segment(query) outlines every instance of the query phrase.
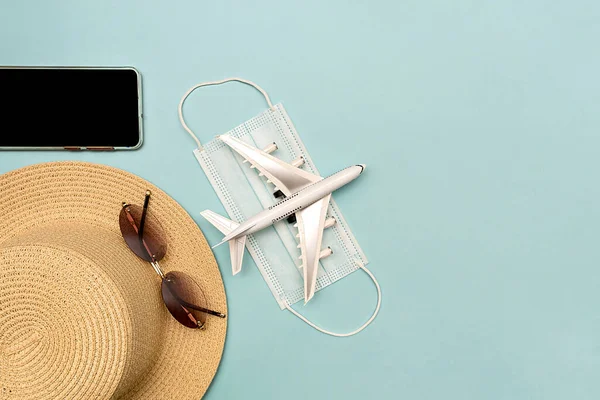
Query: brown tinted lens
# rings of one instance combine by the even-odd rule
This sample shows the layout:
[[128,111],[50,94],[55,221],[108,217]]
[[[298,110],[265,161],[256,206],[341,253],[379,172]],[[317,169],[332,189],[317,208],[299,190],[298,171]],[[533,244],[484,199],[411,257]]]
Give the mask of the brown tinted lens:
[[163,300],[167,308],[173,317],[179,322],[185,326],[191,328],[197,328],[202,325],[202,322],[199,323],[194,315],[190,311],[190,310],[181,305],[179,301],[170,290],[163,281],[162,287],[161,288]]
[[163,299],[167,307],[175,319],[187,327],[197,328],[198,324],[194,320],[198,321],[200,326],[204,325],[207,317],[206,313],[184,306],[180,303],[179,298],[183,301],[199,308],[208,308],[204,294],[198,284],[189,276],[181,272],[168,272],[162,282],[162,291]]
[[157,219],[153,217],[152,213],[148,209],[146,216],[143,232],[143,242],[140,243],[138,232],[139,227],[143,210],[142,206],[132,205],[128,205],[122,208],[119,218],[119,223],[122,235],[130,249],[141,258],[147,261],[158,261],[162,259],[166,253],[167,247],[164,232]]

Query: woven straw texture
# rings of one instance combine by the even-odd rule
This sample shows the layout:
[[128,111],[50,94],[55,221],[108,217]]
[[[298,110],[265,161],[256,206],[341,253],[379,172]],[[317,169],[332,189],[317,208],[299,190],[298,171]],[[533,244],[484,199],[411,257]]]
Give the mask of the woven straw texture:
[[198,399],[202,397],[216,373],[223,350],[227,326],[226,319],[208,317],[206,331],[184,328],[170,316],[160,298],[160,280],[149,264],[138,258],[128,249],[120,234],[118,219],[122,200],[141,205],[146,189],[152,190],[150,208],[165,230],[168,246],[167,256],[160,262],[164,271],[179,270],[191,275],[203,290],[210,307],[226,313],[226,298],[220,273],[209,246],[196,224],[176,202],[159,189],[139,177],[111,167],[81,162],[59,162],[31,166],[0,176],[0,215],[3,221],[0,227],[0,399]]

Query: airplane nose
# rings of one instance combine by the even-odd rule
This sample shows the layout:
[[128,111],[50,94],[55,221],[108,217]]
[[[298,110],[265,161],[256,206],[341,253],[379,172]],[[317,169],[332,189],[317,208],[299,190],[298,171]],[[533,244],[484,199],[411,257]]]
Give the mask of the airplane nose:
[[366,165],[364,164],[358,164],[357,166],[361,167],[361,172],[359,173],[363,174],[362,173],[366,167]]

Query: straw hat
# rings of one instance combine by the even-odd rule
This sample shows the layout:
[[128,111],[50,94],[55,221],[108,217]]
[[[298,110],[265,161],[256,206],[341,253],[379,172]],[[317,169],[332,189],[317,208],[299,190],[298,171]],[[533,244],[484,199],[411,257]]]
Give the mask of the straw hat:
[[122,200],[140,205],[147,189],[152,191],[151,209],[164,228],[169,249],[161,265],[165,271],[178,270],[192,276],[203,290],[209,306],[226,313],[226,298],[220,273],[209,246],[199,228],[182,207],[162,191],[139,177],[111,167],[81,162],[60,162],[35,165],[0,175],[0,399],[198,399],[202,397],[216,372],[223,350],[226,332],[226,319],[208,317],[206,330],[189,329],[181,325],[171,316],[161,300],[160,280],[148,263],[138,258],[126,245],[120,233],[118,219]]

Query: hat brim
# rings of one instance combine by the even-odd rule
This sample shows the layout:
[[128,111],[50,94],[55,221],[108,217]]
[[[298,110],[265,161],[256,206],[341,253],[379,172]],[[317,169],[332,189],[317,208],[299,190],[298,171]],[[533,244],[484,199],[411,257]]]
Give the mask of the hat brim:
[[[118,220],[122,202],[141,203],[147,188],[152,191],[152,210],[154,215],[159,218],[167,239],[168,252],[161,264],[164,271],[177,270],[192,275],[201,287],[211,308],[227,313],[226,297],[221,275],[213,254],[203,234],[188,213],[174,200],[161,190],[144,179],[122,170],[102,165],[83,162],[54,162],[35,165],[16,170],[0,176],[0,214],[3,219],[0,228],[0,243],[34,227],[61,221],[78,221],[101,227],[120,235]],[[133,400],[142,399],[197,399],[203,396],[215,375],[222,356],[226,334],[227,319],[209,318],[206,330],[200,331],[184,327],[165,312],[165,326],[163,344],[153,368],[124,398]]]

